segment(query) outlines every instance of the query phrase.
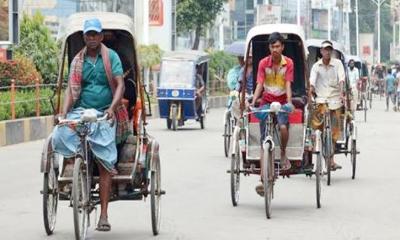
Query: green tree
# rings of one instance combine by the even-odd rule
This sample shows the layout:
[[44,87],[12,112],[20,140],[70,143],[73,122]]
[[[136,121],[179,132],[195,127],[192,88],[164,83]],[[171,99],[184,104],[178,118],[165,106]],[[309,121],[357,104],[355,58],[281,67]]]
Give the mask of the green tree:
[[192,49],[198,49],[200,40],[200,36],[204,35],[206,28],[215,21],[216,16],[222,11],[225,0],[178,0],[177,7],[177,24],[178,32],[188,32],[195,31],[195,38]]
[[[359,33],[374,33],[376,38],[377,38],[377,5],[370,0],[359,0]],[[381,28],[381,62],[388,61],[390,57],[390,44],[392,41],[392,33],[390,4],[390,0],[387,0],[381,7],[381,20],[380,24]],[[351,16],[350,21],[351,40],[352,46],[351,45],[352,52],[356,52],[356,23],[355,12],[354,10]],[[374,48],[377,49],[377,39],[375,38]],[[352,0],[352,6],[355,6],[354,0]]]
[[160,64],[163,52],[159,47],[158,45],[154,44],[150,45],[140,45],[138,49],[138,57],[140,66],[146,68],[150,68],[155,65]]
[[52,37],[50,31],[44,23],[44,16],[40,12],[36,12],[32,17],[24,14],[20,23],[20,43],[14,49],[16,54],[30,58],[33,61],[41,75],[45,83],[51,83],[56,81],[57,73],[57,69],[58,49],[56,41]]

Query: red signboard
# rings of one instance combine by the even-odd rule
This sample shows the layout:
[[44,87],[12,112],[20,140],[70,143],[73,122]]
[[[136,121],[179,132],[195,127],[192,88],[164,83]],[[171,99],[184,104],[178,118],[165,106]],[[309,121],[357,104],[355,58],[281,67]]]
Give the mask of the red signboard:
[[371,55],[371,50],[370,46],[363,46],[363,51],[362,51],[364,55]]
[[164,16],[163,1],[161,0],[149,0],[149,22],[150,26],[162,26],[164,22]]

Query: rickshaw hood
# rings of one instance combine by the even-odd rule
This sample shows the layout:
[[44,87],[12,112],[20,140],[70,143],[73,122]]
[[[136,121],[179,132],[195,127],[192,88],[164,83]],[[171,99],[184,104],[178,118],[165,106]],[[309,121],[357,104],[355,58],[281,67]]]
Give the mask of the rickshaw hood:
[[66,19],[60,26],[57,38],[57,40],[65,41],[67,37],[75,33],[83,30],[84,21],[88,19],[94,18],[98,18],[102,25],[103,30],[112,29],[117,30],[115,29],[123,30],[129,32],[133,37],[134,29],[134,24],[132,20],[129,16],[120,13],[104,12],[83,12],[79,13],[73,14]]

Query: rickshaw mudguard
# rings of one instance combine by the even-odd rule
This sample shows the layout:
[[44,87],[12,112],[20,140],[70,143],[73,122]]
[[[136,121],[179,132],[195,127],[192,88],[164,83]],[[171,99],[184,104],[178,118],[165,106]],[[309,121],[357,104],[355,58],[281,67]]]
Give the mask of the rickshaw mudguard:
[[148,150],[147,155],[148,153],[147,160],[148,158],[148,163],[147,167],[149,171],[154,171],[155,169],[155,165],[154,165],[156,161],[160,161],[159,152],[159,143],[154,138],[150,137],[149,138],[149,143],[147,147]]
[[51,158],[51,154],[50,154],[53,150],[51,142],[52,138],[52,134],[50,134],[47,138],[43,147],[42,153],[41,156],[40,172],[43,173],[48,173],[50,169],[51,163],[50,164]]
[[177,102],[170,104],[169,113],[169,119],[172,119],[172,107],[175,105],[177,108],[177,115],[176,119],[179,120],[180,120],[182,116],[181,117],[182,108],[182,104],[179,100],[179,102]]

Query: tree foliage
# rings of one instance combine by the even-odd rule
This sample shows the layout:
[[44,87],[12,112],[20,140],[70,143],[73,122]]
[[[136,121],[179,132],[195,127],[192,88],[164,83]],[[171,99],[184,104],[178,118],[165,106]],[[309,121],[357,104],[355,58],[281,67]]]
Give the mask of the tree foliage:
[[58,47],[56,41],[52,37],[50,31],[44,23],[44,16],[37,11],[32,17],[24,14],[20,23],[20,43],[14,49],[16,54],[29,58],[33,61],[41,75],[45,83],[49,83],[56,82],[57,72]]
[[[370,0],[359,0],[359,33],[375,33],[375,49],[377,49],[377,23],[377,5]],[[380,23],[381,29],[381,61],[384,62],[390,60],[390,44],[392,41],[392,33],[390,4],[390,0],[387,0],[381,7],[381,19]],[[354,10],[350,20],[351,40],[353,52],[357,51],[356,50],[356,18]],[[353,0],[352,6],[355,7],[354,0]]]
[[190,32],[195,31],[195,40],[193,45],[193,49],[198,49],[199,44],[200,36],[204,35],[205,30],[208,26],[214,22],[217,16],[223,9],[223,4],[224,0],[200,0],[202,1],[194,0],[178,0],[177,7],[177,26],[178,32]]
[[138,57],[140,66],[145,68],[149,68],[155,65],[160,64],[163,52],[159,47],[158,45],[154,44],[150,45],[140,45],[138,49]]

